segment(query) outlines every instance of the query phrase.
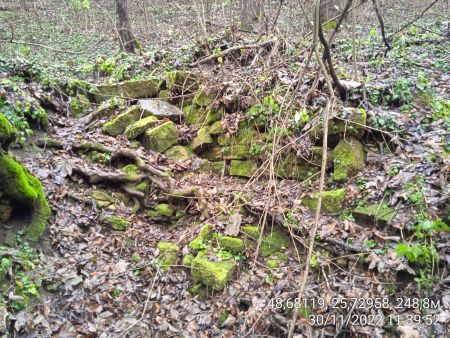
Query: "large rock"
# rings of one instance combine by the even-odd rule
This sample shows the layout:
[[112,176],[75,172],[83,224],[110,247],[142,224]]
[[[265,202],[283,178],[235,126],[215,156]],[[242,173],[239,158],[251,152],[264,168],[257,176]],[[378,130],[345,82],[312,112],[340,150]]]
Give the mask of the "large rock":
[[175,122],[180,122],[184,114],[182,110],[175,106],[163,100],[157,99],[142,99],[138,101],[138,102],[141,107],[143,111],[145,111],[147,115],[151,115],[157,117],[158,119],[162,119],[166,118],[171,120]]
[[217,109],[201,107],[198,107],[194,105],[190,105],[184,109],[186,116],[186,124],[204,124],[209,125],[221,120],[225,112],[221,109]]
[[131,80],[119,83],[108,85],[98,85],[94,87],[95,94],[94,94],[96,102],[101,102],[110,98],[118,96],[126,98],[131,98],[135,99],[140,98],[148,98],[157,96],[159,91],[161,80],[152,78],[153,79],[137,80]]
[[27,239],[34,241],[38,240],[44,231],[51,212],[50,208],[48,204],[40,181],[34,176],[24,167],[9,155],[0,155],[0,186],[1,195],[10,201],[12,205],[20,210],[22,214],[30,209],[30,218],[28,224],[25,228],[25,234]]
[[[323,191],[322,200],[321,211],[325,213],[337,213],[342,210],[342,204],[346,196],[346,192],[345,189],[338,189],[334,190],[328,191]],[[308,207],[314,211],[317,210],[319,193],[317,192],[312,195],[312,197],[308,196],[303,197],[302,204]]]
[[145,132],[143,137],[142,142],[145,148],[151,150],[158,152],[163,152],[167,150],[178,143],[178,132],[175,124],[171,121],[167,121],[159,126],[148,130]]
[[112,136],[117,136],[123,133],[128,125],[141,119],[149,116],[147,112],[141,110],[139,105],[137,105],[132,107],[128,110],[120,114],[107,123],[103,127],[103,131]]
[[191,269],[191,273],[194,280],[201,282],[205,285],[219,291],[224,289],[227,283],[231,278],[237,263],[232,259],[224,260],[220,261],[218,257],[212,252],[208,252],[200,251],[192,262]]
[[140,136],[143,132],[151,127],[155,126],[158,122],[158,119],[154,116],[149,116],[142,119],[127,126],[125,130],[125,134],[129,140],[133,140]]
[[224,159],[231,160],[238,160],[247,159],[251,157],[250,152],[250,148],[246,146],[238,145],[234,145],[236,146],[223,147],[222,150],[222,154]]
[[365,155],[364,148],[361,142],[356,139],[350,137],[340,141],[333,151],[332,157],[334,166],[333,179],[339,181],[344,181],[350,177],[355,175],[364,168],[365,162]]
[[176,145],[164,152],[165,156],[171,160],[176,161],[185,161],[190,159],[194,155],[185,147],[180,145]]
[[160,241],[157,245],[157,248],[159,251],[158,257],[157,264],[161,269],[163,271],[168,271],[172,265],[176,262],[180,248],[177,244],[169,242]]

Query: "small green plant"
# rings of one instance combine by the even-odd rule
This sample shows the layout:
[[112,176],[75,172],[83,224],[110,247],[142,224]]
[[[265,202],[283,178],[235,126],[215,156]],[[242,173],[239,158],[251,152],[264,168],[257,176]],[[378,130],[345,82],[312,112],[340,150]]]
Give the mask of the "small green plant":
[[114,288],[111,292],[111,296],[114,298],[115,298],[119,297],[122,292],[122,290],[118,288]]
[[396,248],[395,251],[397,255],[406,257],[410,263],[416,263],[420,265],[425,265],[427,266],[431,264],[436,260],[437,256],[437,252],[433,244],[422,244],[418,243],[413,245],[404,243],[400,243]]

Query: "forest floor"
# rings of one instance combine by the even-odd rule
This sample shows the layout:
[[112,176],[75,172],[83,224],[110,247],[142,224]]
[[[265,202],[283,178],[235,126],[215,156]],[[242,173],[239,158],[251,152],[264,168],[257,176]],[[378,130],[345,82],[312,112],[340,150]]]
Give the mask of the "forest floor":
[[[342,211],[321,215],[312,262],[305,262],[308,234],[314,223],[314,212],[301,203],[318,189],[318,180],[246,179],[200,171],[201,160],[195,157],[181,163],[141,147],[136,149],[123,134],[115,137],[104,134],[102,126],[111,116],[100,118],[98,124],[86,123],[86,119],[69,115],[68,104],[56,91],[52,92],[53,108],[46,110],[52,126],[47,132],[35,132],[22,147],[12,149],[11,153],[42,181],[53,214],[44,240],[35,246],[40,252],[40,262],[33,272],[43,278],[41,296],[29,309],[12,314],[16,337],[182,337],[285,337],[294,309],[301,314],[294,334],[298,337],[447,337],[450,333],[450,239],[445,211],[449,196],[448,178],[450,141],[449,126],[450,50],[448,40],[441,45],[416,42],[429,37],[410,31],[409,36],[384,57],[379,37],[372,36],[361,42],[360,67],[368,92],[356,92],[339,106],[365,107],[369,117],[363,138],[367,165],[344,185],[331,181],[331,169],[327,172],[326,189],[342,187],[347,192]],[[238,267],[223,291],[214,291],[192,280],[190,267],[181,259],[191,251],[189,245],[205,223],[211,224],[218,233],[227,233],[232,228],[252,224],[265,228],[266,233],[282,233],[288,241],[280,247],[288,257],[272,267],[260,253],[259,245],[247,245],[243,252],[234,256]],[[302,61],[272,53],[262,58],[280,58],[281,62],[268,69],[262,63],[250,64],[256,51],[250,50],[236,56],[227,55],[222,62],[196,68],[204,79],[202,86],[222,95],[214,100],[220,105],[240,94],[236,89],[246,82],[255,92],[293,86]],[[133,162],[138,156],[148,165],[162,172],[169,170],[176,190],[164,193],[153,178],[147,195],[124,194],[123,184],[115,179],[125,165]],[[353,207],[368,201],[385,202],[396,211],[389,225],[362,224],[352,216]],[[182,250],[168,272],[158,266],[160,241],[176,242]],[[334,49],[339,76],[348,80],[352,65],[347,58],[349,44],[341,40]],[[306,107],[317,114],[330,99],[322,76]],[[242,112],[256,102],[251,94],[239,98],[240,111],[223,120],[232,134],[241,119],[250,118]],[[184,214],[180,218],[150,217],[144,212],[159,203],[169,203]],[[329,306],[305,304],[296,298],[306,263],[311,269],[305,293],[306,300],[325,300]],[[95,162],[83,151],[82,144],[105,148],[103,161]],[[110,229],[104,215],[121,217],[131,223],[125,229]],[[305,97],[316,75],[310,70],[299,87],[299,97]],[[21,85],[35,97],[48,92],[35,82]],[[304,132],[289,141],[298,152],[312,144],[303,140]],[[188,142],[198,130],[181,123],[177,129]],[[150,70],[155,58],[147,63],[141,61],[130,73]],[[110,76],[114,77],[123,62],[119,57]],[[172,196],[173,191],[196,191],[185,196]],[[401,254],[397,248],[402,243],[407,251]],[[314,116],[301,127],[306,130]],[[92,197],[100,191],[104,199]],[[281,93],[272,95],[281,102]],[[96,174],[106,178],[94,181]],[[133,210],[137,203],[142,211]],[[241,231],[238,235],[251,240]]]

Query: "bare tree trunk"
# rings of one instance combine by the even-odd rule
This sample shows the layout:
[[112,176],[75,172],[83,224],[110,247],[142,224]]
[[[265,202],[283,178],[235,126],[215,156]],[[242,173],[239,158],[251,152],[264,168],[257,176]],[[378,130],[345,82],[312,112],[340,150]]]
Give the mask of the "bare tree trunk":
[[140,51],[139,44],[133,34],[131,30],[131,26],[129,20],[128,11],[127,0],[115,0],[116,6],[117,23],[117,27],[119,35],[120,43],[121,50],[122,50],[128,53],[136,54]]

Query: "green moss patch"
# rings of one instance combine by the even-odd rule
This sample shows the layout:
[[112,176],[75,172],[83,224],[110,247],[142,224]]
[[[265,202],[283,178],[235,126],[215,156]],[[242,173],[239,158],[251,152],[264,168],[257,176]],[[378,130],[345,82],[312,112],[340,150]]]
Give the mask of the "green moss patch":
[[189,244],[189,248],[196,251],[205,249],[207,245],[205,244],[212,238],[213,234],[213,229],[211,225],[209,224],[205,224],[200,231],[196,238],[192,240]]
[[194,105],[206,107],[210,105],[213,101],[213,99],[214,99],[212,95],[208,95],[206,92],[202,91],[198,91],[194,97],[193,102]]
[[200,251],[192,262],[191,273],[194,280],[202,282],[205,285],[219,291],[224,289],[227,283],[231,278],[237,263],[233,259],[220,261],[218,257],[209,258],[214,254]]
[[258,168],[258,167],[256,163],[252,161],[236,160],[232,160],[230,164],[230,175],[233,176],[247,177],[249,178],[253,176],[256,172]]
[[333,151],[332,157],[334,166],[333,179],[338,181],[342,181],[347,179],[351,176],[355,175],[364,168],[365,162],[365,155],[364,148],[361,142],[351,137],[340,141]]
[[237,160],[247,159],[251,157],[250,154],[250,148],[246,146],[238,145],[234,146],[224,147],[222,149],[222,154],[224,159]]
[[144,134],[142,142],[145,148],[151,150],[158,152],[163,152],[167,150],[178,143],[178,132],[175,124],[171,121],[167,121],[159,126],[148,130]]
[[[346,195],[345,189],[338,189],[330,191],[324,191],[322,197],[322,204],[321,211],[327,213],[337,213],[342,210],[342,203],[345,199]],[[302,204],[306,206],[315,211],[317,208],[318,199],[319,193],[315,192],[312,197],[306,196],[302,198]]]
[[76,97],[71,99],[70,104],[70,112],[72,116],[78,117],[82,115],[86,110],[90,108],[91,103],[90,102],[86,96],[82,94],[78,94]]
[[164,152],[165,156],[171,160],[176,161],[185,161],[190,159],[194,155],[185,147],[180,145],[176,145]]
[[199,87],[199,77],[196,73],[185,71],[179,70],[174,71],[166,72],[166,85],[168,90],[172,92],[179,93],[185,93],[189,92],[191,93],[197,91]]
[[158,122],[157,118],[153,116],[149,116],[131,124],[126,127],[125,132],[126,137],[130,140],[136,139],[139,136],[146,130],[150,128],[155,126]]
[[289,244],[289,238],[282,232],[274,229],[271,233],[263,237],[261,245],[261,254],[266,257],[271,255],[280,250],[287,248]]
[[104,217],[103,218],[103,222],[108,225],[112,227],[115,230],[119,231],[123,231],[125,230],[132,225],[132,223],[120,217],[114,216],[106,216]]
[[94,87],[94,94],[96,102],[101,102],[105,100],[109,99],[113,97],[120,96],[126,98],[148,98],[158,96],[159,88],[161,84],[161,79],[152,78],[151,79],[135,80],[131,80],[123,82],[110,85],[98,85]]
[[183,257],[182,262],[182,264],[185,266],[191,267],[192,263],[193,259],[194,261],[195,256],[191,254],[187,254]]
[[[340,138],[349,136],[361,139],[364,133],[367,118],[367,114],[364,109],[346,108],[340,115],[341,119],[333,119],[329,121],[329,127],[328,134],[331,139],[336,138]],[[319,125],[311,130],[311,135],[313,138],[322,139],[323,135],[323,125]]]
[[104,191],[100,190],[93,190],[91,193],[91,197],[95,200],[97,205],[102,208],[107,207],[114,204],[115,202],[115,198],[108,193]]
[[245,249],[243,240],[239,238],[228,236],[223,236],[220,235],[217,237],[217,241],[220,248],[237,254],[242,253]]
[[135,106],[124,112],[120,114],[107,123],[103,127],[103,131],[108,134],[112,136],[117,136],[123,133],[128,125],[143,118],[148,117],[145,112],[141,112],[140,106]]
[[197,136],[191,141],[190,145],[193,151],[197,153],[200,152],[213,144],[213,140],[209,132],[209,128],[208,127],[204,127],[197,131]]
[[394,209],[390,207],[387,202],[383,202],[380,204],[374,204],[367,206],[358,206],[353,210],[353,214],[357,222],[366,225],[373,225],[378,224],[383,226],[390,222],[396,213]]
[[180,247],[176,244],[169,242],[162,241],[158,242],[157,247],[159,250],[157,265],[159,267],[164,271],[168,271],[172,265],[174,265],[178,257],[178,254],[180,250]]

